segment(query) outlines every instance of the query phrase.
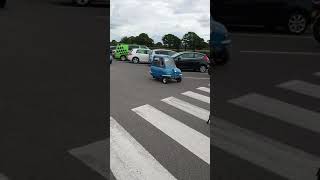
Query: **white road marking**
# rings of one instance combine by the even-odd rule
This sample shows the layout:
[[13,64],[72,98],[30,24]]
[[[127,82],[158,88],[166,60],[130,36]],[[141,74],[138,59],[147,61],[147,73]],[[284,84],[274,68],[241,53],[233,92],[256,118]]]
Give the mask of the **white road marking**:
[[[209,93],[210,93],[210,88],[204,87],[200,87],[196,89]],[[210,86],[210,85],[209,84],[209,86]]]
[[143,179],[145,180],[149,179],[160,180],[164,179],[175,180],[176,178],[167,171],[150,153],[146,150],[120,125],[110,116],[110,135],[111,133],[110,142],[110,167],[112,172],[117,180],[139,180]]
[[0,173],[0,180],[9,180],[9,178],[8,178],[3,174]]
[[160,100],[174,107],[192,115],[196,117],[205,121],[207,121],[209,118],[210,112],[204,109],[191,104],[187,102],[181,100],[174,97],[170,97]]
[[69,150],[70,151],[68,152],[81,161],[96,172],[107,179],[109,178],[109,175],[106,170],[109,167],[107,162],[105,158],[106,158],[106,147],[109,147],[109,139],[104,139],[106,140],[102,140],[98,141],[79,147]]
[[318,85],[313,84],[306,82],[298,80],[292,80],[278,85],[278,87],[286,89],[299,93],[313,97],[318,98],[320,98],[320,86]]
[[244,53],[251,53],[266,54],[273,54],[288,55],[303,55],[316,56],[320,56],[320,53],[312,52],[296,52],[280,51],[263,51],[247,50],[243,50],[239,52]]
[[229,100],[229,102],[244,108],[263,114],[279,119],[290,124],[291,124],[308,129],[317,133],[320,133],[320,114],[300,107],[296,106],[271,98],[257,94],[253,93],[235,99]]
[[191,79],[204,80],[210,80],[210,78],[196,77],[182,77],[184,78]]
[[183,146],[191,152],[210,165],[210,138],[193,129],[189,127],[177,120],[166,114],[147,104],[133,109],[132,110],[147,121],[160,130],[170,137]]
[[288,38],[292,39],[293,38],[308,39],[312,39],[314,37],[310,36],[302,36],[286,35],[280,35],[264,34],[255,34],[239,33],[233,33],[230,35],[237,36],[252,37],[257,37],[268,38],[272,37],[270,38]]
[[200,94],[190,91],[188,91],[181,94],[184,95],[200,101],[210,104],[210,97]]
[[263,136],[249,131],[245,129],[238,127],[223,120],[216,117],[212,123],[212,131],[215,133],[212,133],[212,145],[213,145],[225,151],[230,153],[277,174],[287,179],[294,180],[310,179],[311,180],[316,179],[315,175],[320,165],[320,159],[317,157],[290,146],[286,145]]

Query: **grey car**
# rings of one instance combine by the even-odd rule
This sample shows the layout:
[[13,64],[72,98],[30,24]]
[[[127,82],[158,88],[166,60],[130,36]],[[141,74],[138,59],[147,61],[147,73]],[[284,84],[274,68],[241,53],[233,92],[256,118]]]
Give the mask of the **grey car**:
[[149,57],[149,62],[150,64],[152,60],[154,56],[155,55],[166,55],[171,56],[177,53],[177,52],[171,50],[165,49],[155,49],[151,51],[150,50]]

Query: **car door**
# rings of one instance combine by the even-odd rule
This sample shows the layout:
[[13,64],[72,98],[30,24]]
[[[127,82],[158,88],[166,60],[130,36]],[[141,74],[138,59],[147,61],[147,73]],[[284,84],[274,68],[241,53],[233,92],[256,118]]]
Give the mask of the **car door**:
[[[250,4],[252,4],[252,8],[251,9],[253,10],[252,14],[254,18],[253,19],[255,24],[264,25],[271,25],[278,24],[275,22],[280,21],[284,18],[286,18],[288,5],[288,0],[250,0]],[[278,17],[276,18],[271,18],[271,16],[270,12],[272,12],[272,17]]]
[[180,62],[182,69],[193,69],[194,65],[193,66],[194,62],[194,53],[185,53],[181,55],[181,58]]
[[194,64],[193,64],[195,69],[199,69],[201,65],[205,64],[204,59],[203,61],[204,55],[205,54],[195,53]]
[[141,55],[142,58],[141,59],[142,62],[148,62],[149,60],[149,50],[146,49],[141,51],[143,52]]
[[214,19],[224,24],[247,24],[248,20],[253,17],[250,17],[250,10],[250,0],[215,0],[214,2],[212,15],[213,14]]
[[158,58],[154,58],[151,64],[151,71],[153,74],[153,76],[157,78],[160,77],[160,61],[159,63],[160,59]]

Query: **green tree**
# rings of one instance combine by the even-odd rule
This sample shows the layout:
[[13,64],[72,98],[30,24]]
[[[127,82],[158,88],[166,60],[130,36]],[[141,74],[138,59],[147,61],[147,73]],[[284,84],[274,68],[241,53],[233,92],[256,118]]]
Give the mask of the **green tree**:
[[136,37],[132,36],[129,37],[125,36],[120,40],[120,43],[130,44],[134,44],[136,40]]
[[110,43],[111,46],[115,46],[119,43],[115,40],[112,40]]
[[180,49],[181,41],[178,37],[172,34],[167,34],[163,36],[162,39],[164,45],[169,48]]
[[185,49],[191,49],[193,50],[198,49],[202,49],[204,47],[204,43],[205,43],[204,39],[199,37],[196,33],[192,32],[189,32],[185,34],[182,39],[182,43]]
[[154,42],[154,40],[149,37],[146,33],[142,33],[140,34],[136,37],[135,38],[135,42],[136,44],[145,45],[151,47],[153,46]]
[[164,45],[160,42],[158,42],[155,44],[156,45],[154,46],[159,48],[163,46]]

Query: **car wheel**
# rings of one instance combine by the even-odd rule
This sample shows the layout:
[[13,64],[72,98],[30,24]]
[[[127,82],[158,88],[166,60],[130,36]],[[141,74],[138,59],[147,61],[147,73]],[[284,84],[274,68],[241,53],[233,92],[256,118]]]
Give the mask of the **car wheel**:
[[167,84],[168,80],[167,78],[162,78],[162,82],[165,84]]
[[132,59],[132,60],[134,64],[138,64],[139,62],[139,58],[135,57]]
[[199,69],[201,73],[205,73],[207,71],[207,67],[203,65],[201,65]]
[[305,14],[301,12],[297,12],[293,13],[289,16],[287,24],[287,28],[290,33],[299,35],[305,32],[307,28],[307,18]]
[[87,6],[90,2],[90,0],[73,0],[74,3],[79,6]]
[[177,82],[180,83],[182,80],[182,78],[177,78]]
[[121,61],[125,61],[126,60],[126,56],[123,55],[120,57]]

